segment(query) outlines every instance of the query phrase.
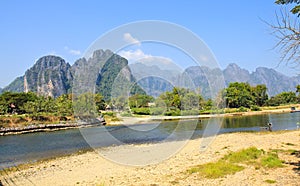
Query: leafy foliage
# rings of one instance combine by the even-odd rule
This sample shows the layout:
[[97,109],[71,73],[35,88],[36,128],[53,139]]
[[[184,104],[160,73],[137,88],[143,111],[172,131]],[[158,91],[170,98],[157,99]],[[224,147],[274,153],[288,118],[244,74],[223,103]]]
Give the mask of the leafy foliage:
[[300,16],[300,7],[299,3],[300,5],[300,0],[276,0],[275,3],[278,4],[284,5],[291,4],[298,4],[292,8],[291,11],[293,14],[298,14],[296,15]]
[[298,101],[297,97],[295,92],[283,92],[275,96],[270,98],[268,101],[268,105],[273,106],[277,106],[283,104],[288,104],[297,103]]
[[228,87],[223,92],[226,103],[226,105],[230,108],[236,108],[243,107],[250,108],[254,105],[261,106],[265,105],[268,99],[267,90],[266,86],[264,85],[259,85],[252,87],[251,87],[249,83],[242,83],[236,82],[234,83],[230,83]]

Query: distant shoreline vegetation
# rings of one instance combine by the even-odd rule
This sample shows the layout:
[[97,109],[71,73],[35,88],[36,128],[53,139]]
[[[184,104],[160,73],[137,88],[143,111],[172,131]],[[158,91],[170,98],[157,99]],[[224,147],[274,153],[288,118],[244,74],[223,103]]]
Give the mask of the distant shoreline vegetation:
[[[122,117],[137,115],[153,115],[172,116],[193,115],[219,113],[244,112],[251,111],[260,111],[261,107],[294,104],[300,103],[300,84],[295,88],[295,92],[283,92],[274,96],[269,98],[266,86],[264,85],[251,86],[247,83],[241,83],[235,82],[230,84],[227,88],[223,89],[215,99],[205,99],[200,95],[188,89],[176,87],[171,91],[164,92],[156,98],[148,95],[140,94],[133,95],[128,98],[120,97],[105,101],[103,96],[99,94],[85,93],[75,97],[71,94],[64,94],[56,98],[50,97],[40,96],[33,92],[23,93],[19,93],[5,92],[0,95],[0,128],[14,127],[38,124],[73,123],[83,118],[103,116],[110,121],[117,121],[116,112],[120,113]],[[76,119],[74,115],[74,108],[76,111]],[[86,101],[91,98],[95,100]]]

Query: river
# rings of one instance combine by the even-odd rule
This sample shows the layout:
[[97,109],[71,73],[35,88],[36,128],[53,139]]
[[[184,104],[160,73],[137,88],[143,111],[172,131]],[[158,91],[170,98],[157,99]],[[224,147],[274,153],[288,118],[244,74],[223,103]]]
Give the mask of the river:
[[[189,138],[199,138],[203,136],[204,129],[206,128],[210,120],[208,118],[200,121],[191,120],[183,121],[168,121],[160,123],[156,123],[140,125],[136,125],[128,127],[124,126],[117,126],[95,127],[80,129],[73,129],[50,132],[41,132],[18,135],[0,136],[0,169],[17,165],[23,163],[35,161],[69,154],[83,150],[87,150],[91,149],[88,135],[96,135],[99,140],[94,144],[92,144],[92,147],[102,147],[114,145],[130,144],[153,143],[175,140],[185,139],[187,135],[182,135],[188,133],[193,135]],[[261,130],[260,127],[265,127],[268,122],[273,123],[273,131],[282,130],[295,130],[297,127],[297,122],[300,122],[300,112],[295,113],[290,113],[248,116],[243,116],[227,117],[223,119],[217,132],[222,133],[245,131],[257,131]],[[114,138],[107,137],[108,134]]]

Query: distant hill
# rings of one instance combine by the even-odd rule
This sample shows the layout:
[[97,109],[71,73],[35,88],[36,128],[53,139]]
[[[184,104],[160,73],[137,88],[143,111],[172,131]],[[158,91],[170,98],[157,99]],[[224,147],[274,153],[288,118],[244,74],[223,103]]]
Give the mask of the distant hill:
[[[131,86],[131,93],[139,93],[144,94],[145,92],[138,86],[134,84],[135,80],[131,73],[130,69],[128,67],[128,61],[120,56],[109,51],[97,50],[93,54],[89,59],[82,58],[76,61],[73,66],[72,66],[63,59],[57,56],[45,56],[40,58],[31,68],[26,71],[24,76],[16,78],[13,82],[3,89],[4,91],[21,92],[27,92],[31,91],[46,96],[57,97],[63,94],[72,92],[72,90],[79,91],[95,91],[96,93],[100,93],[108,100],[111,96],[112,88],[117,77],[122,78],[120,81],[124,84]],[[125,87],[117,86],[119,89],[124,90]]]
[[148,65],[141,63],[135,63],[129,65],[133,75],[136,79],[139,86],[143,88],[148,95],[151,95],[155,97],[159,96],[162,92],[171,91],[174,86],[178,84],[178,78],[181,74],[182,73],[177,70],[173,69],[174,70],[166,69],[160,69],[163,67],[159,67],[155,65]]
[[[215,78],[220,78],[222,73],[224,78],[225,86],[228,86],[230,82],[247,82],[251,84],[251,85],[264,84],[268,87],[268,94],[271,96],[275,95],[284,91],[295,91],[296,85],[300,84],[300,76],[289,77],[274,70],[274,69],[262,67],[258,67],[255,71],[251,73],[247,70],[241,68],[236,64],[232,63],[223,70],[217,69],[212,69],[208,67],[202,66],[195,66],[189,67],[182,73],[178,73],[170,72],[163,70],[156,66],[152,66],[150,67],[142,64],[130,66],[135,74],[153,74],[158,76],[152,77],[146,77],[139,81],[139,85],[147,92],[152,96],[156,96],[167,90],[169,91],[172,90],[173,86],[179,86],[182,81],[186,81],[190,78],[194,84],[188,87],[198,88],[202,94],[206,97],[210,97],[210,91],[211,85],[209,85],[208,79],[212,80]],[[171,84],[169,80],[173,80]]]
[[224,72],[224,76],[227,84],[234,81],[241,82],[249,82],[251,85],[264,84],[267,86],[268,90],[268,94],[272,96],[282,92],[285,91],[295,91],[297,85],[300,84],[300,76],[289,77],[271,68],[259,67],[253,72],[251,73],[245,69],[241,69],[238,65],[234,64],[230,64],[223,72]]
[[4,88],[3,87],[2,92],[8,91],[15,92],[24,92],[24,76],[20,76],[22,77],[17,77],[14,81]]
[[[0,91],[24,92],[32,91],[41,95],[57,97],[62,94],[69,93],[81,93],[75,91],[88,92],[86,91],[101,93],[107,101],[113,96],[133,94],[138,93],[142,94],[146,93],[156,97],[166,91],[170,91],[175,86],[192,88],[198,91],[206,97],[210,97],[210,91],[212,87],[224,88],[222,84],[212,84],[208,82],[225,82],[225,87],[231,82],[248,82],[252,85],[263,84],[267,86],[269,95],[272,96],[285,91],[295,91],[296,85],[300,84],[300,76],[289,77],[270,68],[259,67],[252,73],[245,69],[240,68],[237,64],[230,64],[223,70],[206,67],[195,66],[189,67],[183,71],[171,65],[167,66],[157,66],[157,63],[137,63],[128,65],[128,60],[108,50],[96,50],[91,57],[87,59],[83,58],[78,59],[72,66],[60,57],[51,55],[42,57],[29,69],[25,73],[25,75],[17,78],[10,84],[2,89]],[[217,78],[225,78],[220,81],[215,81]]]

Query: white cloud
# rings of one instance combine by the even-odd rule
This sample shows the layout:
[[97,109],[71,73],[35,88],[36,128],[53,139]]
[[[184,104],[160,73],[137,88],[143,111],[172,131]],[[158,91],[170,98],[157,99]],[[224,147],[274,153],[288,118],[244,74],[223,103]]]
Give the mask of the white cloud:
[[81,51],[79,50],[71,49],[67,46],[65,46],[64,49],[69,53],[73,55],[77,55],[75,56],[81,55]]
[[135,51],[131,50],[127,51],[123,50],[118,53],[121,56],[125,58],[130,61],[138,61],[142,59],[149,58],[153,57],[150,55],[145,54],[142,50],[138,49],[137,50],[133,50]]
[[130,44],[134,44],[141,45],[140,41],[132,36],[130,33],[125,33],[123,36],[123,40],[128,43]]
[[145,65],[152,66],[152,65],[157,66],[161,69],[166,70],[172,70],[176,69],[177,71],[180,70],[180,69],[176,63],[174,63],[172,59],[166,57],[160,56],[155,56],[147,54],[145,54],[142,50],[138,49],[137,50],[133,50],[125,51],[123,50],[118,53],[121,56],[125,58],[131,63],[141,63]]

